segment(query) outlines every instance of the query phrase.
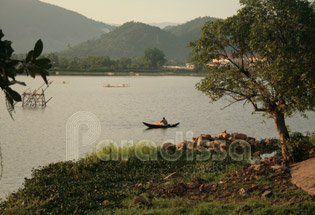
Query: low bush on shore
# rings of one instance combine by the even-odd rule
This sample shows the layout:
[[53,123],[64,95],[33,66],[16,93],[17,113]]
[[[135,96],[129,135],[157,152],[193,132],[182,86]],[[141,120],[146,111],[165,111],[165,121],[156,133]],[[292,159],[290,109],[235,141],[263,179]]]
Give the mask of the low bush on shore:
[[[245,161],[235,161],[228,156],[223,161],[214,161],[210,159],[198,161],[197,157],[200,153],[196,152],[191,155],[191,150],[182,151],[176,160],[165,159],[165,155],[174,155],[177,151],[162,148],[142,145],[138,147],[110,148],[104,148],[77,161],[58,162],[33,170],[31,179],[25,179],[24,187],[11,195],[4,201],[0,203],[0,214],[6,215],[11,214],[100,214],[312,214],[315,209],[315,203],[311,197],[299,190],[290,183],[290,174],[287,168],[273,168],[281,161],[280,157],[270,158],[264,163],[252,165]],[[146,159],[139,159],[139,153]]]

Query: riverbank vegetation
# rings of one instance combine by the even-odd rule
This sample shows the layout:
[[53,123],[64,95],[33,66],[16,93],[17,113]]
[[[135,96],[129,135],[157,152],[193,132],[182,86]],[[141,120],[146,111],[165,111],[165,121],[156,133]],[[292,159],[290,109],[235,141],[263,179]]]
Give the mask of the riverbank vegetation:
[[[111,148],[106,147],[75,162],[71,161],[54,163],[34,170],[31,179],[25,179],[24,187],[9,196],[0,205],[0,213],[4,215],[11,214],[145,214],[297,214],[312,214],[315,209],[314,199],[300,190],[290,183],[290,169],[280,167],[281,157],[265,158],[265,162],[259,162],[253,165],[245,161],[235,161],[229,156],[219,162],[212,159],[201,160],[197,158],[202,154],[195,150],[185,150],[173,149],[168,143],[168,147],[156,147],[148,145],[142,145],[119,148]],[[275,147],[281,153],[278,140],[262,141],[255,141],[260,144],[270,144],[260,149]],[[308,137],[308,141],[314,145],[314,134]],[[176,159],[171,159],[178,152]],[[257,151],[252,151],[253,155]]]
[[314,37],[315,27],[315,19],[314,4],[304,0],[285,0],[281,1],[267,0],[240,0],[242,7],[237,14],[224,20],[218,20],[206,23],[202,29],[202,35],[198,40],[191,43],[193,50],[193,59],[200,64],[206,64],[216,58],[216,66],[208,67],[209,73],[197,86],[198,90],[208,95],[212,103],[224,97],[231,97],[231,105],[237,102],[242,102],[252,105],[254,112],[263,112],[265,116],[273,118],[281,143],[284,162],[288,162],[292,159],[285,147],[290,136],[286,124],[286,118],[297,112],[302,113],[315,110],[315,78],[314,74],[315,66],[315,41]]
[[11,117],[13,118],[15,103],[22,101],[22,97],[19,93],[11,88],[15,85],[21,85],[26,86],[26,84],[17,80],[16,79],[17,74],[24,74],[29,75],[34,78],[38,75],[42,77],[46,84],[48,84],[47,78],[48,72],[47,70],[51,68],[51,63],[49,59],[41,56],[43,49],[43,44],[41,40],[38,40],[35,44],[33,50],[30,50],[27,55],[23,56],[23,58],[18,60],[13,58],[13,53],[14,51],[11,45],[12,43],[10,40],[3,40],[4,34],[1,28],[0,30],[0,87],[3,92],[5,96],[6,103],[7,109]]
[[[63,74],[71,75],[75,73],[83,75],[114,75],[133,75],[136,73],[143,75],[172,75],[171,72],[179,76],[181,72],[184,75],[206,73],[202,67],[195,66],[195,69],[189,69],[185,67],[186,61],[184,60],[178,60],[166,59],[164,52],[156,48],[148,48],[144,50],[142,57],[109,58],[109,56],[92,56],[82,57],[60,56],[53,53],[43,55],[47,58],[51,60],[52,66],[51,72],[52,76],[56,72],[62,75]],[[165,68],[164,65],[183,65],[176,69]],[[25,55],[15,55],[15,59],[23,59]]]

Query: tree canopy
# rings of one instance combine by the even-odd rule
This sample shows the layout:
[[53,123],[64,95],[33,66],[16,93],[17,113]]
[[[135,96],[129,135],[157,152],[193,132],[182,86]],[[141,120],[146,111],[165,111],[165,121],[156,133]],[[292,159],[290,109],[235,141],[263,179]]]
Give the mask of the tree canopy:
[[12,89],[11,87],[15,85],[15,84],[26,85],[25,83],[16,80],[16,75],[21,74],[25,72],[32,77],[35,78],[36,75],[40,75],[48,85],[47,77],[48,74],[47,69],[51,68],[51,64],[49,59],[45,58],[39,58],[42,52],[43,48],[43,44],[41,40],[37,41],[33,50],[29,51],[27,55],[25,60],[16,60],[12,59],[12,55],[14,51],[11,46],[12,42],[7,40],[1,40],[5,36],[0,28],[0,86],[5,95],[6,100],[7,108],[12,118],[12,113],[14,110],[14,103],[22,100],[20,94]]
[[148,48],[144,50],[144,53],[143,57],[145,64],[147,64],[149,68],[153,68],[154,69],[162,67],[166,62],[168,60],[166,60],[164,52],[156,48]]
[[217,66],[206,66],[210,73],[197,85],[197,89],[209,96],[212,102],[216,101],[224,96],[228,96],[233,99],[233,103],[242,101],[252,105],[255,111],[260,111],[273,118],[282,144],[282,152],[285,160],[289,160],[286,151],[285,142],[289,135],[285,122],[285,117],[290,116],[295,112],[304,112],[308,110],[314,111],[315,105],[315,14],[310,2],[303,0],[240,0],[242,7],[237,14],[224,20],[219,20],[206,23],[203,28],[201,37],[190,44],[193,48],[193,60],[201,64],[207,64],[217,58]]

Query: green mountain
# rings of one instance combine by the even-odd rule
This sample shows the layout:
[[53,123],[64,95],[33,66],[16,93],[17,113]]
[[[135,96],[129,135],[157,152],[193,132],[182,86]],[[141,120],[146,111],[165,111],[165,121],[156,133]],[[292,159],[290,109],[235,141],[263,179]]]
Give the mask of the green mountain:
[[204,17],[202,18],[198,18],[181,25],[173,26],[169,26],[163,29],[145,24],[134,22],[128,22],[109,33],[102,35],[99,39],[89,40],[71,48],[66,51],[61,53],[63,55],[73,56],[106,55],[113,58],[128,57],[138,57],[142,55],[144,50],[149,47],[161,49],[169,59],[183,59],[189,57],[189,49],[185,47],[189,42],[201,37],[201,28],[206,21],[210,21],[216,18]]
[[208,21],[213,21],[217,19],[218,18],[208,17],[200,17],[193,20],[187,22],[183,24],[175,26],[168,26],[163,29],[180,39],[182,43],[186,44],[193,40],[198,39],[201,35],[201,29],[204,24]]
[[10,40],[14,43],[12,45],[16,53],[23,53],[30,50],[38,39],[42,39],[44,43],[44,52],[52,52],[64,50],[70,45],[71,46],[92,38],[96,38],[105,33],[114,29],[115,27],[89,19],[78,13],[64,9],[60,7],[38,1],[39,0],[0,0],[0,27],[3,31],[6,39]]
[[182,56],[182,52],[185,52],[185,48],[176,37],[170,33],[160,29],[160,28],[151,26],[146,24],[135,22],[128,22],[119,27],[107,34],[103,34],[100,38],[84,42],[62,53],[62,55],[77,56],[100,55],[107,55],[113,58],[128,57],[138,57],[142,55],[144,50],[149,47],[153,48],[157,48],[164,51],[167,57],[178,58]]

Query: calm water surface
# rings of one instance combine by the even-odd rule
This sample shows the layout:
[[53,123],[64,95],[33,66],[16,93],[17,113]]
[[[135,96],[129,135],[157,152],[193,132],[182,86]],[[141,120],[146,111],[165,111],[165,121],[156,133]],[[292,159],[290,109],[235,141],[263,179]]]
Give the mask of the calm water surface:
[[[69,77],[50,77],[50,80],[71,82],[68,84],[52,84],[46,92],[46,97],[53,97],[46,109],[36,109],[22,108],[21,104],[17,104],[14,122],[9,116],[6,109],[3,94],[0,98],[0,142],[2,157],[2,163],[3,175],[0,181],[0,197],[4,197],[9,193],[21,187],[25,177],[31,177],[31,169],[53,162],[66,160],[66,125],[69,118],[74,114],[80,111],[88,111],[96,115],[101,124],[101,134],[98,140],[89,145],[80,145],[80,155],[82,156],[94,150],[97,143],[102,140],[113,140],[117,142],[124,140],[139,140],[148,139],[160,143],[176,137],[176,132],[183,132],[192,131],[196,136],[203,133],[215,135],[225,129],[229,132],[242,132],[257,138],[277,137],[277,134],[271,119],[262,124],[263,118],[260,114],[252,115],[252,107],[238,104],[224,110],[220,110],[228,103],[225,99],[210,105],[208,98],[196,90],[193,86],[201,79],[196,77]],[[287,121],[291,131],[315,131],[315,114],[310,112],[308,120],[297,115]],[[165,116],[170,123],[180,122],[180,126],[176,128],[157,130],[147,130],[142,123],[143,121],[155,123]],[[25,81],[29,87],[38,88],[43,82],[40,78],[32,79],[28,77],[19,77],[20,81]],[[130,84],[131,88],[102,88],[104,83],[115,84]],[[22,93],[27,88],[18,86],[16,90]],[[83,126],[81,130],[83,136],[87,128]]]

